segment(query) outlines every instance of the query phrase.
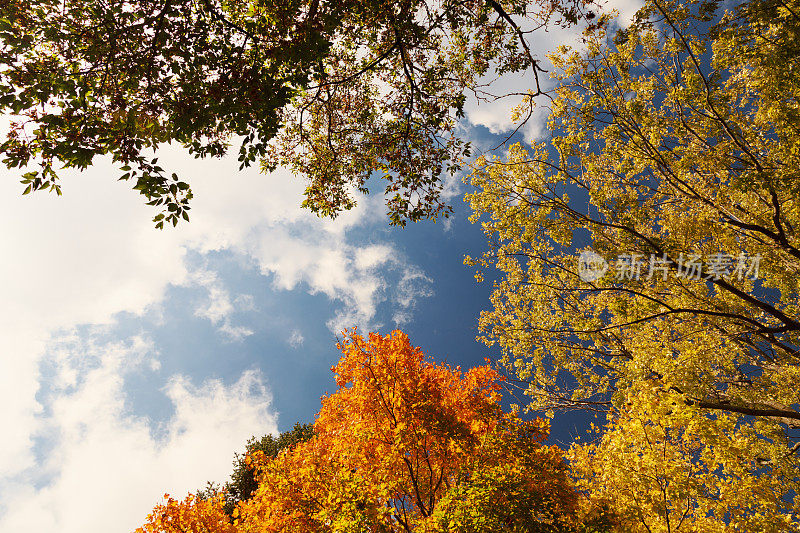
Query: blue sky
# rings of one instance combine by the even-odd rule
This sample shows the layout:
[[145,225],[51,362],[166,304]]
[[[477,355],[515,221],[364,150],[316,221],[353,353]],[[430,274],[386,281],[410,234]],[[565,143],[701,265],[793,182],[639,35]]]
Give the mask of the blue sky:
[[[81,175],[66,175],[64,196],[20,196],[16,182],[7,171],[0,183],[0,243],[8,252],[0,270],[3,295],[0,376],[3,428],[7,428],[0,460],[0,531],[131,531],[166,491],[179,496],[203,486],[207,480],[225,481],[232,459],[249,437],[277,431],[314,418],[321,395],[334,389],[330,367],[337,361],[336,334],[343,326],[386,332],[400,325],[435,358],[468,367],[488,354],[474,341],[476,316],[487,300],[489,287],[475,284],[471,271],[462,264],[464,254],[481,250],[483,241],[478,227],[468,224],[460,192],[452,198],[458,210],[451,224],[417,224],[404,230],[388,227],[380,194],[362,199],[358,208],[334,221],[322,220],[299,208],[303,184],[285,173],[236,172],[234,161],[196,162],[175,149],[160,155],[167,165],[191,176],[196,195],[191,223],[161,232],[152,228],[151,212],[127,185],[110,179],[114,170],[102,162]],[[87,501],[99,512],[84,513]]]
[[[341,356],[335,346],[338,330],[331,323],[347,306],[314,289],[313,285],[303,281],[291,290],[276,287],[276,274],[259,272],[259,266],[229,251],[215,251],[207,254],[191,253],[185,258],[191,269],[214,273],[214,282],[228,294],[234,309],[216,323],[197,312],[209,306],[209,289],[200,283],[187,286],[169,286],[157,313],[119,313],[112,325],[98,332],[79,326],[79,335],[103,343],[139,335],[149,338],[158,349],[159,370],[126,377],[127,396],[132,410],[160,421],[172,415],[174,408],[165,394],[153,394],[148,382],[181,373],[198,382],[213,376],[229,383],[248,370],[260,370],[271,393],[280,431],[290,428],[296,422],[313,422],[322,394],[333,391],[335,386],[330,368]],[[402,261],[412,266],[414,277],[404,282],[400,268],[386,267],[379,272],[383,286],[376,290],[375,314],[365,323],[345,321],[345,325],[385,332],[400,326],[436,360],[466,367],[481,364],[490,353],[486,347],[475,342],[477,315],[487,302],[491,285],[475,283],[472,269],[463,265],[464,253],[483,249],[484,242],[480,228],[466,221],[467,209],[459,197],[454,200],[459,209],[447,229],[442,223],[422,223],[402,228],[391,228],[379,221],[353,231],[354,239],[368,246],[390,246]],[[406,308],[396,301],[402,291],[416,302]],[[226,320],[231,328],[249,332],[231,335],[225,326]]]
[[[484,245],[480,229],[468,223],[460,194],[453,197],[457,212],[450,224],[423,223],[403,229],[387,227],[380,195],[363,198],[357,211],[326,222],[298,208],[302,183],[285,175],[238,174],[230,161],[197,164],[176,151],[164,158],[181,169],[198,170],[192,222],[160,233],[152,228],[151,214],[124,184],[107,179],[112,170],[100,164],[81,176],[69,176],[64,197],[17,197],[13,179],[4,180],[2,219],[4,249],[10,251],[1,273],[4,293],[2,378],[3,426],[9,429],[0,460],[0,531],[128,531],[137,525],[165,491],[178,495],[201,488],[207,480],[225,481],[235,451],[240,451],[248,438],[313,420],[321,395],[334,389],[330,367],[337,361],[336,334],[343,326],[385,332],[400,326],[434,358],[467,367],[480,363],[489,352],[474,341],[477,314],[488,298],[489,286],[476,284],[471,270],[463,265],[463,254],[479,252]],[[84,501],[109,510],[89,515],[77,511]]]
[[[0,450],[0,533],[51,532],[111,533],[132,531],[165,492],[178,496],[229,476],[232,457],[251,436],[285,430],[297,422],[313,421],[322,394],[334,391],[330,367],[337,361],[336,333],[346,326],[385,333],[399,326],[434,359],[469,368],[496,354],[475,341],[478,313],[488,305],[491,282],[477,283],[462,258],[483,252],[486,241],[478,226],[467,222],[468,209],[461,200],[466,187],[456,180],[449,188],[456,215],[447,223],[417,223],[403,229],[389,227],[380,193],[361,198],[357,208],[335,220],[321,220],[299,207],[304,184],[281,169],[268,176],[253,170],[238,173],[235,158],[198,162],[175,147],[159,152],[161,165],[189,179],[195,193],[191,222],[160,232],[152,227],[153,212],[127,184],[112,179],[119,173],[104,160],[82,173],[63,173],[63,198],[41,193],[22,197],[16,173],[0,170],[0,295],[0,422],[5,431]],[[483,147],[491,146],[510,125],[511,101],[469,106],[464,135]],[[556,419],[552,438],[563,443],[583,425],[583,419]],[[535,36],[539,51],[570,39],[564,31]],[[521,134],[527,139],[543,135],[544,111]],[[523,79],[502,80],[500,91],[529,83]]]

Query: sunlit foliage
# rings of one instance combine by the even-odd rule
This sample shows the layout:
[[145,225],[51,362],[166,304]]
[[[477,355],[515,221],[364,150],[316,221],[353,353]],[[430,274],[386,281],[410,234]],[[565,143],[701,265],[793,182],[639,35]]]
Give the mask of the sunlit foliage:
[[542,444],[549,428],[543,418],[525,422],[499,408],[501,377],[486,365],[464,372],[430,360],[400,331],[384,336],[372,334],[366,339],[351,331],[339,345],[344,355],[334,369],[339,390],[324,399],[310,439],[269,457],[257,452],[246,459],[257,470],[258,487],[249,499],[240,501],[229,524],[217,521],[221,507],[213,497],[202,502],[203,509],[193,510],[194,501],[157,507],[143,531],[178,532],[170,527],[171,514],[193,517],[200,512],[208,513],[210,523],[239,532],[451,531],[470,532],[583,532],[582,516],[591,524],[610,524],[609,520],[597,520],[594,508],[574,490],[559,448]]
[[[553,58],[560,83],[549,124],[552,138],[527,150],[517,144],[504,160],[482,160],[473,177],[478,191],[468,197],[492,245],[484,257],[468,260],[480,268],[495,267],[504,274],[492,297],[493,308],[480,317],[486,341],[501,346],[504,364],[530,396],[529,408],[547,410],[590,409],[609,415],[603,439],[574,453],[592,491],[615,500],[632,518],[625,531],[778,531],[798,529],[800,394],[800,311],[797,304],[800,263],[800,5],[795,1],[751,1],[723,14],[716,2],[649,0],[629,27],[613,35],[605,24],[585,35],[585,51],[562,48]],[[606,261],[608,269],[582,278],[577,252],[590,250]]]

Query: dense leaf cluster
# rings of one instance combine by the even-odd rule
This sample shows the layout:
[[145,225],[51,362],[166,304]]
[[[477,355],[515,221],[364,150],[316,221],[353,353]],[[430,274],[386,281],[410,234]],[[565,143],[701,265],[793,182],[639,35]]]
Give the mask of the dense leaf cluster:
[[[381,531],[567,533],[609,531],[615,520],[602,506],[580,497],[568,477],[566,464],[558,447],[542,445],[549,425],[542,419],[524,421],[500,410],[500,375],[484,365],[465,372],[431,361],[398,330],[386,336],[371,334],[367,340],[351,332],[340,345],[343,355],[334,369],[339,390],[324,399],[313,429],[302,425],[276,439],[270,437],[249,443],[244,469],[239,462],[232,486],[238,492],[232,520],[225,520],[225,494],[204,493],[157,506],[140,532],[148,533],[206,532],[213,533]],[[255,468],[255,490],[251,492],[250,468]]]
[[[780,0],[751,1],[725,13],[717,2],[649,0],[630,26],[613,36],[602,26],[586,34],[585,50],[561,49],[553,58],[560,84],[549,121],[550,140],[527,149],[515,145],[503,161],[482,161],[473,178],[478,191],[470,196],[476,219],[484,213],[491,249],[473,264],[496,267],[504,274],[492,297],[493,308],[481,315],[485,341],[501,346],[504,365],[530,396],[529,408],[547,410],[590,409],[606,415],[606,425],[595,443],[573,447],[571,464],[591,493],[612,500],[628,531],[800,531],[800,438],[800,172],[800,39],[800,3]],[[606,262],[596,276],[584,277],[577,255],[590,250]]]
[[0,150],[6,166],[24,168],[25,192],[47,189],[60,194],[59,169],[85,169],[96,157],[106,155],[121,166],[123,180],[132,180],[150,204],[163,209],[154,219],[158,227],[186,218],[192,193],[188,183],[161,168],[151,154],[164,144],[177,143],[199,158],[224,156],[232,139],[240,140],[239,161],[243,167],[259,160],[266,171],[283,164],[309,180],[304,206],[330,217],[354,205],[353,191],[367,192],[365,183],[374,172],[387,179],[388,208],[392,224],[450,213],[441,195],[443,173],[455,171],[470,147],[455,135],[456,120],[462,112],[467,91],[480,91],[480,77],[493,69],[500,73],[538,68],[513,17],[536,25],[556,16],[567,25],[581,17],[584,0],[534,4],[521,0],[504,3],[468,0],[386,2],[374,0],[293,0],[289,1],[165,0],[3,0],[0,4],[0,112],[14,116]]
[[[271,435],[266,435],[258,439],[254,437],[247,442],[243,454],[236,454],[234,461],[234,467],[230,481],[225,483],[222,489],[225,495],[225,503],[224,510],[229,516],[233,516],[233,510],[238,503],[247,500],[252,497],[258,487],[258,482],[254,468],[246,460],[246,456],[258,453],[265,457],[274,458],[283,450],[287,450],[299,443],[309,440],[314,435],[313,424],[296,424],[292,429],[279,434],[277,438]],[[219,487],[210,482],[207,488],[198,492],[197,496],[201,498],[209,498],[219,491]]]
[[97,156],[108,155],[121,166],[123,180],[132,180],[151,205],[164,209],[155,219],[158,227],[188,217],[190,186],[175,175],[169,176],[148,153],[169,142],[180,143],[198,157],[224,155],[231,134],[242,138],[239,160],[246,165],[265,153],[267,143],[279,128],[278,110],[288,103],[296,86],[306,84],[318,65],[317,58],[328,50],[324,29],[332,17],[297,21],[296,4],[280,3],[263,10],[258,17],[237,17],[233,20],[219,0],[165,1],[102,1],[4,0],[0,6],[0,111],[13,115],[1,152],[8,167],[41,167],[24,173],[25,193],[45,188],[60,193],[57,173],[61,167],[84,170]]

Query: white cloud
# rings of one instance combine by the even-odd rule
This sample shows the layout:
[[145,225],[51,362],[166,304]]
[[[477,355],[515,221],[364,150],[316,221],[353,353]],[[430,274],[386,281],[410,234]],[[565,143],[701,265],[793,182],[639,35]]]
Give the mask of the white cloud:
[[[385,290],[387,269],[398,275],[397,252],[388,244],[359,243],[349,230],[372,221],[384,224],[380,197],[366,197],[357,208],[333,221],[323,220],[300,208],[304,183],[282,172],[267,176],[254,171],[238,172],[235,160],[197,161],[172,149],[160,154],[161,165],[191,180],[194,192],[192,222],[162,231],[155,230],[150,220],[155,213],[127,183],[114,180],[119,173],[106,161],[100,161],[85,173],[65,172],[62,177],[64,197],[41,193],[22,197],[16,171],[0,171],[0,290],[4,305],[0,309],[0,425],[4,431],[0,450],[0,492],[24,494],[48,505],[41,519],[54,521],[38,531],[64,531],[72,512],[53,488],[35,492],[31,487],[17,486],[21,474],[40,467],[37,436],[47,427],[69,427],[69,417],[86,417],[77,400],[92,402],[92,397],[69,394],[58,405],[62,408],[47,415],[37,395],[45,382],[39,367],[49,341],[54,333],[80,325],[114,324],[117,313],[157,313],[170,286],[205,288],[209,297],[196,310],[233,341],[253,333],[232,320],[236,313],[254,308],[251,295],[232,296],[218,273],[191,269],[186,253],[201,254],[224,250],[273,278],[275,288],[323,294],[341,306],[332,322],[346,317],[346,326],[371,324],[381,303],[393,304]],[[128,424],[141,437],[146,425],[133,414],[125,414],[113,374],[96,376],[105,394],[117,398],[99,415],[113,447],[112,429]],[[167,484],[168,470],[161,471],[162,463],[147,460],[137,467],[140,456],[133,452],[122,469],[114,473],[120,484],[137,483],[138,476],[151,476],[159,494]],[[211,387],[172,397],[176,404],[205,397],[219,397],[224,389]],[[229,435],[225,431],[208,434],[208,457],[218,443],[228,443]],[[79,485],[79,477],[64,464],[61,477]],[[151,356],[146,365],[156,369],[160,362]],[[0,509],[0,519],[11,525],[16,515],[4,518]],[[229,466],[229,452],[217,457]],[[15,498],[16,507],[23,508],[24,499]],[[91,486],[93,474],[85,478],[85,486]],[[86,528],[85,533],[110,530]],[[66,369],[62,379],[72,379]]]
[[398,285],[398,289],[396,295],[397,310],[393,316],[393,320],[398,327],[402,326],[410,322],[413,316],[413,311],[419,298],[432,296],[434,294],[432,287],[433,280],[426,276],[423,271],[415,267],[411,266],[406,268]]
[[270,409],[270,398],[257,372],[245,372],[236,383],[225,384],[218,380],[208,380],[196,387],[184,377],[174,376],[161,388],[175,412],[157,428],[148,418],[132,413],[124,388],[125,377],[132,373],[147,372],[153,349],[152,344],[140,337],[99,345],[73,334],[61,339],[45,360],[54,377],[47,387],[45,405],[36,436],[47,450],[36,463],[0,485],[0,496],[5,512],[0,518],[0,531],[17,533],[57,531],[61,533],[129,532],[139,525],[165,491],[180,496],[203,487],[208,480],[222,481],[230,474],[231,457],[252,434],[276,433],[276,420]]
[[355,262],[355,266],[361,270],[365,270],[378,267],[390,260],[395,253],[391,246],[384,245],[374,245],[361,248],[356,251]]
[[243,312],[256,310],[255,301],[253,295],[249,294],[240,294],[234,299],[234,304],[239,310]]
[[160,298],[168,283],[182,283],[186,273],[183,261],[185,249],[174,245],[175,236],[153,231],[148,227],[148,211],[137,202],[121,194],[121,183],[97,176],[71,176],[63,198],[45,194],[19,197],[20,189],[8,171],[0,174],[0,276],[0,288],[5,304],[0,309],[0,413],[4,436],[0,458],[0,479],[30,465],[33,458],[31,435],[36,425],[35,415],[40,408],[35,399],[39,379],[38,360],[51,333],[76,324],[99,324],[111,322],[114,313],[124,311],[138,313]]
[[208,319],[211,323],[217,326],[217,330],[232,341],[240,341],[244,338],[255,333],[250,328],[233,324],[231,315],[236,311],[243,311],[252,310],[254,306],[252,295],[239,295],[232,300],[229,292],[225,287],[216,272],[204,268],[193,271],[190,276],[191,282],[206,289],[208,297],[207,301],[195,310],[195,316]]
[[271,233],[263,235],[259,247],[252,253],[263,274],[274,274],[274,284],[277,289],[292,290],[304,283],[312,294],[320,293],[343,305],[327,323],[328,328],[336,334],[345,328],[357,326],[363,330],[381,327],[375,320],[379,305],[387,302],[394,305],[397,301],[387,291],[387,276],[405,276],[407,268],[416,269],[413,265],[406,265],[404,257],[392,246],[385,244],[360,245],[349,242],[347,235],[326,231],[303,232],[304,238],[300,240],[292,233],[291,228],[276,228]]
[[[465,108],[466,117],[471,124],[484,126],[495,134],[509,134],[519,125],[512,120],[512,110],[521,103],[521,94],[536,90],[536,81],[532,72],[528,70],[524,72],[504,75],[498,79],[493,79],[487,76],[482,83],[491,83],[491,95],[484,95],[481,101],[473,96],[468,98]],[[553,68],[546,56],[562,45],[568,45],[578,49],[582,48],[581,37],[584,25],[580,27],[553,27],[538,29],[526,34],[527,42],[536,60],[540,61],[540,66],[548,72],[539,72],[538,78],[541,90],[549,90],[555,87],[555,80],[551,79]],[[548,100],[540,95],[535,101],[537,105],[534,109],[531,117],[520,130],[526,142],[530,142],[543,139],[547,135],[546,122],[549,115]],[[600,10],[606,12],[616,10],[619,14],[616,25],[627,25],[635,13],[643,4],[643,0],[600,0]],[[493,98],[502,95],[516,95],[497,99]],[[596,3],[592,8],[598,8]],[[518,23],[524,22],[518,19]]]
[[618,25],[627,26],[631,22],[634,15],[644,5],[643,0],[606,0],[603,5],[603,11],[610,12],[615,9],[619,15],[617,21]]
[[232,342],[238,342],[249,336],[254,334],[253,330],[245,326],[237,325],[232,324],[229,318],[225,318],[217,330],[230,340]]
[[294,348],[298,348],[303,345],[305,339],[301,332],[297,329],[292,331],[290,336],[288,340],[289,345]]
[[208,295],[208,301],[203,305],[199,307],[195,310],[195,316],[206,318],[215,324],[220,322],[234,311],[234,306],[231,300],[229,293],[220,281],[216,273],[206,270],[193,271],[192,279],[199,285],[207,289]]

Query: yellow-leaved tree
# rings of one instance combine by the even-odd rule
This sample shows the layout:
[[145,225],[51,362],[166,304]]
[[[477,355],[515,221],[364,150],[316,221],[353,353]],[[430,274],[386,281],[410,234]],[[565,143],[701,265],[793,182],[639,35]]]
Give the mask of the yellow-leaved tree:
[[648,0],[628,28],[611,35],[609,22],[586,34],[582,51],[561,48],[552,58],[560,81],[549,122],[550,140],[527,149],[514,145],[505,160],[481,160],[472,177],[477,191],[467,196],[490,241],[490,250],[469,263],[503,272],[492,297],[493,308],[481,314],[484,339],[501,347],[504,363],[530,397],[529,408],[542,410],[589,409],[608,414],[603,435],[588,445],[573,447],[572,463],[587,491],[610,500],[623,520],[622,531],[800,531],[800,461],[800,306],[800,3],[796,0],[748,1],[723,14],[718,2]]

